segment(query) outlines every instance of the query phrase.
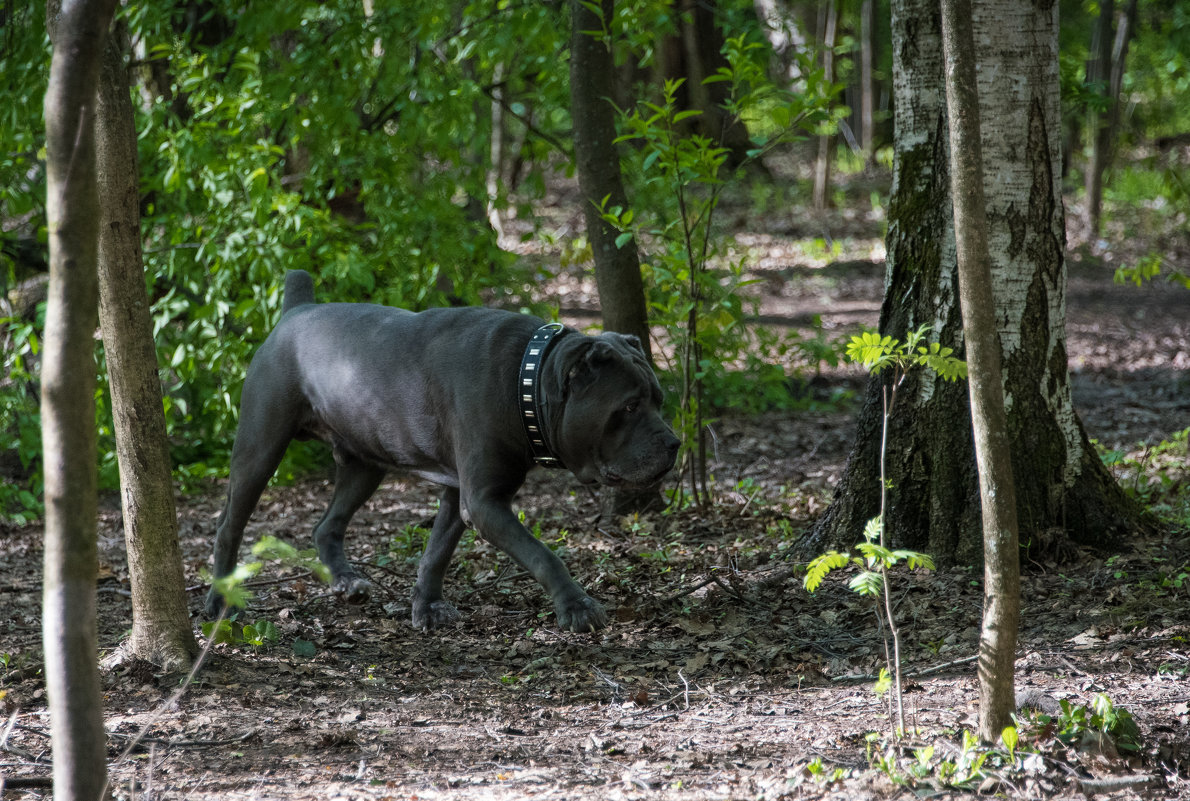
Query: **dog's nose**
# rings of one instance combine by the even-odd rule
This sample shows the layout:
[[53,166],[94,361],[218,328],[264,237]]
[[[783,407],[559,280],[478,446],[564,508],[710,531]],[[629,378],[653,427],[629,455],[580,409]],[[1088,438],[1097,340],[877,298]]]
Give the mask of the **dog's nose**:
[[671,464],[675,461],[680,445],[680,440],[672,433],[666,431],[665,440],[663,444],[668,454],[668,458]]

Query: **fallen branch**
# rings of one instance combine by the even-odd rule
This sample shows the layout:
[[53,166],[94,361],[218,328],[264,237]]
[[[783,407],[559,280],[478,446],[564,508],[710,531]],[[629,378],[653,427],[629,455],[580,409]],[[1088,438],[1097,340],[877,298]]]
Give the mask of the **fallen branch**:
[[1154,783],[1155,777],[1148,775],[1134,775],[1132,776],[1116,776],[1100,778],[1077,778],[1076,783],[1080,791],[1089,796],[1101,793],[1110,793],[1122,790],[1140,788]]

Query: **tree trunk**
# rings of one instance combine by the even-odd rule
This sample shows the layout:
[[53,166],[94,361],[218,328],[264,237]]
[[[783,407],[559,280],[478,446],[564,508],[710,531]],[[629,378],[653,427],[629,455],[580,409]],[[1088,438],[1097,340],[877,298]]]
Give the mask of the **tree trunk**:
[[[598,206],[606,197],[608,206],[628,207],[615,140],[614,108],[609,100],[613,97],[614,61],[609,42],[599,41],[589,33],[603,28],[599,15],[581,0],[572,0],[570,72],[571,111],[574,128],[574,148],[588,234],[592,249],[604,329],[637,336],[651,362],[651,346],[644,289],[636,243],[633,238],[619,248],[616,243],[619,231],[602,219]],[[602,495],[603,514],[616,515],[645,510],[662,504],[657,487],[643,490],[607,490]],[[614,0],[602,0],[601,13],[604,19],[612,19]]]
[[984,553],[984,606],[978,667],[980,684],[979,735],[984,742],[995,743],[1015,710],[1014,669],[1020,605],[1019,544],[1011,452],[1004,403],[1004,391],[987,234],[980,117],[970,0],[941,0],[951,177],[958,283],[967,353],[969,393],[980,491]]
[[[830,184],[831,162],[834,152],[835,137],[832,133],[818,136],[818,150],[815,168],[813,191],[813,206],[820,211],[826,209],[830,204]],[[824,82],[834,83],[834,51],[838,16],[836,0],[828,0],[823,12],[822,24],[820,28],[824,73]]]
[[[632,239],[619,248],[615,243],[620,232],[603,219],[597,206],[607,197],[608,206],[628,207],[615,140],[614,110],[609,101],[613,93],[612,80],[615,73],[610,43],[598,40],[589,33],[603,28],[600,16],[579,0],[572,0],[570,74],[571,110],[574,128],[574,148],[588,234],[594,257],[596,279],[605,330],[635,335],[640,338],[647,354],[651,352],[645,297],[636,242]],[[613,0],[602,0],[602,18],[610,20],[613,12]]]
[[[1096,67],[1096,81],[1105,83],[1107,111],[1089,114],[1089,129],[1092,138],[1090,155],[1085,183],[1087,199],[1087,223],[1092,236],[1098,236],[1101,229],[1101,215],[1103,184],[1103,175],[1111,164],[1119,125],[1120,96],[1127,55],[1137,13],[1137,0],[1130,0],[1126,10],[1119,15],[1113,40],[1109,47],[1103,47],[1103,42],[1112,37],[1109,17],[1105,26],[1102,14],[1110,10],[1111,4],[1110,0],[1102,8],[1097,34],[1104,37],[1102,41],[1095,42],[1100,63]],[[1105,56],[1107,60],[1106,66],[1101,61]]]
[[[1102,189],[1102,178],[1105,166],[1107,140],[1110,135],[1108,127],[1109,113],[1093,107],[1088,110],[1088,122],[1087,131],[1090,141],[1090,151],[1085,176],[1086,220],[1091,236],[1097,236],[1100,228]],[[1095,87],[1095,92],[1102,95],[1107,103],[1111,102],[1107,86],[1111,69],[1114,0],[1099,0],[1099,17],[1093,32],[1090,57],[1086,70],[1086,82]]]
[[[974,9],[976,28],[1038,45],[1011,49],[993,34],[976,42],[984,160],[997,166],[993,181],[985,181],[996,317],[1001,343],[1010,441],[1023,444],[1012,452],[1020,529],[1024,542],[1048,541],[1059,531],[1082,544],[1111,546],[1138,525],[1139,511],[1114,482],[1088,440],[1072,407],[1065,344],[1065,236],[1060,184],[1059,121],[1056,5],[1041,11],[1023,0],[990,0]],[[938,4],[922,0],[896,0],[892,5],[895,103],[894,176],[889,212],[885,293],[880,322],[881,333],[899,337],[925,323],[935,324],[940,342],[963,352],[949,183]],[[898,543],[969,564],[978,563],[982,554],[979,499],[966,391],[918,371],[902,388],[900,409],[890,428],[888,461],[894,486],[885,524]],[[811,542],[851,545],[878,508],[879,486],[877,475],[881,409],[879,381],[871,381],[859,419],[856,443],[832,504],[816,526]]]
[[874,14],[874,0],[862,0],[860,8],[860,39],[859,43],[860,53],[859,85],[860,103],[859,113],[860,119],[860,145],[866,161],[870,162],[874,154],[875,124],[874,120],[875,106],[875,86],[873,72],[875,57]]
[[185,668],[197,650],[186,602],[171,471],[151,317],[141,253],[137,146],[126,63],[127,39],[124,24],[118,22],[108,40],[103,59],[96,128],[99,190],[104,199],[99,236],[99,276],[100,316],[111,394],[120,477],[124,528],[132,591],[133,627],[124,652],[170,671]]
[[94,801],[104,796],[106,784],[106,745],[97,659],[96,590],[97,564],[95,385],[94,334],[97,311],[96,261],[100,210],[96,181],[94,127],[97,84],[102,54],[115,4],[114,0],[76,0],[63,9],[51,0],[45,12],[54,50],[45,101],[47,184],[47,225],[49,233],[50,271],[41,379],[42,398],[41,415],[44,456],[45,526],[43,597],[43,632],[46,682],[51,718],[54,797],[60,801]]
[[692,107],[702,112],[696,119],[699,131],[708,138],[729,150],[727,164],[735,168],[746,161],[751,145],[745,124],[727,112],[723,105],[729,99],[727,83],[721,82],[705,83],[706,79],[715,75],[721,67],[728,66],[723,54],[724,36],[716,22],[717,4],[704,0],[682,0],[679,12],[679,22],[684,56],[686,84]]

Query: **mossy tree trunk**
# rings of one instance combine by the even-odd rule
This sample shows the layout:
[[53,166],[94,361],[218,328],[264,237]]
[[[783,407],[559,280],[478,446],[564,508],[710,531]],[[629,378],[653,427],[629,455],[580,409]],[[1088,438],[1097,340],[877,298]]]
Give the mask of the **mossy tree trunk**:
[[[1120,490],[1093,449],[1072,406],[1065,340],[1066,288],[1065,235],[1060,182],[1060,135],[1056,4],[1042,8],[1020,0],[996,0],[975,8],[976,48],[984,162],[991,166],[984,176],[993,282],[1021,537],[1024,543],[1060,530],[1079,543],[1111,547],[1136,526],[1141,512]],[[885,291],[880,320],[880,332],[901,338],[924,323],[937,327],[937,340],[964,353],[947,160],[947,130],[938,3],[925,0],[893,0],[893,29],[895,116],[893,191],[890,204]],[[918,372],[902,389],[889,435],[887,465],[893,483],[885,527],[899,544],[929,552],[938,558],[976,565],[982,557],[979,498],[967,389]],[[879,382],[873,379],[867,389],[853,451],[833,502],[814,529],[813,544],[852,545],[879,508],[878,457],[881,411]]]

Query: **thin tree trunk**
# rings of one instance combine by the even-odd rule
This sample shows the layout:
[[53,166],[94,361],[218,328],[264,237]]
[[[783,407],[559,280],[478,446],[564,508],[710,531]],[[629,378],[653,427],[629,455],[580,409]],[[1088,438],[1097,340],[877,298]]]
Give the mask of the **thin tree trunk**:
[[125,653],[172,671],[184,668],[197,652],[186,601],[174,495],[149,301],[146,292],[141,249],[137,147],[126,62],[127,42],[125,25],[119,22],[108,39],[103,61],[96,128],[99,190],[104,199],[99,240],[99,276],[100,316],[111,394],[120,477],[124,528],[132,590],[133,626]]
[[[609,206],[628,207],[615,140],[614,109],[609,101],[613,94],[614,62],[609,42],[597,40],[590,32],[604,28],[600,16],[580,0],[572,0],[570,73],[571,111],[574,124],[574,149],[589,240],[592,248],[604,329],[638,336],[647,353],[651,353],[645,298],[636,242],[632,239],[620,247],[615,243],[620,232],[603,220],[597,206],[606,198]],[[602,18],[610,21],[613,11],[613,0],[601,0]]]
[[980,118],[970,0],[942,0],[941,4],[953,210],[960,303],[967,346],[968,381],[980,491],[984,550],[984,605],[978,671],[980,682],[979,737],[994,744],[1015,710],[1014,667],[1019,615],[1019,546],[1014,485],[1004,399],[1004,391],[987,234]]
[[874,134],[875,90],[873,68],[875,58],[874,17],[874,0],[862,0],[860,8],[860,76],[860,144],[866,160],[870,161],[874,153]]
[[47,5],[47,23],[54,49],[45,101],[47,189],[50,271],[41,379],[46,518],[45,525],[43,599],[43,634],[53,753],[54,798],[60,801],[94,801],[102,797],[106,783],[106,747],[97,659],[96,587],[97,555],[95,388],[94,334],[97,312],[96,268],[100,209],[96,182],[94,126],[97,87],[102,53],[115,4],[114,0],[77,0],[62,8],[52,0]]
[[[1109,114],[1092,107],[1088,112],[1088,135],[1090,139],[1090,151],[1085,178],[1086,212],[1086,222],[1092,236],[1098,236],[1101,220],[1102,180],[1106,158],[1105,145],[1109,135],[1108,124]],[[1093,34],[1090,58],[1087,65],[1087,83],[1097,86],[1097,91],[1102,93],[1107,102],[1111,102],[1107,86],[1111,70],[1114,6],[1114,0],[1100,0],[1100,12]]]
[[[609,207],[628,207],[615,138],[614,108],[611,104],[615,71],[610,42],[597,40],[590,32],[604,28],[600,16],[582,0],[572,0],[570,71],[571,112],[574,126],[574,148],[588,235],[592,249],[604,329],[637,336],[651,362],[651,346],[643,281],[636,242],[632,238],[621,247],[616,244],[619,231],[603,219],[598,207],[606,198]],[[657,487],[644,490],[608,490],[603,493],[603,513],[613,515],[644,510],[661,504],[661,497]],[[613,0],[602,0],[601,13],[604,20],[612,20]]]
[[717,4],[706,0],[683,0],[679,17],[683,50],[685,57],[685,78],[691,106],[702,112],[697,119],[698,128],[705,136],[729,150],[727,162],[732,168],[746,162],[751,144],[744,121],[731,116],[723,106],[728,99],[727,84],[720,82],[705,83],[706,79],[715,75],[720,68],[728,65],[721,51],[724,43],[723,35],[716,22]]
[[493,85],[490,110],[490,132],[489,159],[486,176],[487,204],[487,214],[489,223],[496,235],[498,243],[503,237],[504,233],[498,204],[504,163],[504,102],[503,97],[504,63],[498,63],[493,68]]
[[[1130,0],[1126,11],[1119,15],[1113,42],[1109,50],[1103,51],[1108,53],[1106,88],[1107,109],[1104,113],[1092,115],[1090,129],[1092,133],[1092,150],[1089,162],[1086,185],[1087,199],[1087,221],[1092,236],[1098,236],[1101,229],[1103,178],[1113,159],[1120,118],[1120,96],[1127,55],[1137,12],[1137,0]],[[1110,23],[1102,33],[1110,36]]]
[[[813,202],[816,209],[820,211],[826,209],[830,204],[830,189],[831,161],[834,151],[835,136],[831,133],[818,136],[818,151],[815,169],[813,191]],[[834,51],[838,18],[836,0],[828,0],[825,10],[821,39],[825,82],[834,83]]]

